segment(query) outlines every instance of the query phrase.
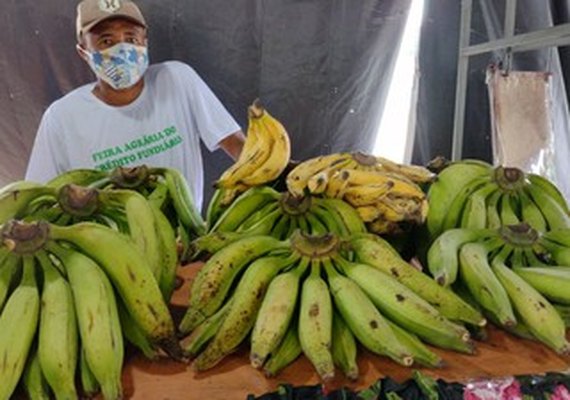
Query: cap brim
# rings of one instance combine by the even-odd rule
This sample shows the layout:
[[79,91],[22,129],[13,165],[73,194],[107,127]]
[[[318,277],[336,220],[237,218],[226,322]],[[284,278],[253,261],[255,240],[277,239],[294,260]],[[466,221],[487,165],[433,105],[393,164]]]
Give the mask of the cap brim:
[[125,19],[130,21],[144,28],[147,28],[147,25],[143,22],[129,15],[118,13],[116,13],[111,15],[103,17],[99,19],[95,20],[88,24],[84,26],[78,34],[78,39],[80,39],[84,34],[88,32],[101,22],[113,19]]

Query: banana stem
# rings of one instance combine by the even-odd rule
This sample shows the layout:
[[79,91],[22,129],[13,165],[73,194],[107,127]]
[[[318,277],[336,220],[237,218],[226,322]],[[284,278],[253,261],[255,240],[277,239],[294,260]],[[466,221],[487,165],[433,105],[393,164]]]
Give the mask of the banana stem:
[[327,233],[323,235],[312,235],[298,230],[291,235],[290,243],[293,250],[305,256],[312,258],[316,258],[329,257],[337,252],[340,242],[339,237],[331,233]]
[[12,220],[3,225],[0,231],[0,240],[8,249],[10,251],[20,255],[30,255],[43,248],[48,239],[50,227],[49,223],[43,221],[39,221],[31,223],[21,222],[23,221]]
[[58,202],[63,210],[65,212],[74,216],[83,217],[91,216],[98,211],[100,207],[99,194],[98,190],[93,188],[79,186],[74,184],[67,184],[60,189],[58,193]]
[[145,184],[153,174],[157,172],[160,169],[150,169],[145,165],[141,165],[134,167],[118,167],[111,172],[110,179],[112,183],[121,188],[135,189]]

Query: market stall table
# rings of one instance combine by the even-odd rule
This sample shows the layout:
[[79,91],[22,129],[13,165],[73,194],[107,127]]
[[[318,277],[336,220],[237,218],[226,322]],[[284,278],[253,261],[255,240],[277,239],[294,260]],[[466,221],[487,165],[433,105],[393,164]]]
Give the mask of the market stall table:
[[[254,369],[250,365],[246,345],[236,353],[227,357],[217,366],[210,371],[197,374],[192,370],[191,366],[165,359],[151,362],[138,353],[128,355],[123,374],[125,398],[138,399],[205,399],[214,400],[245,399],[248,394],[261,395],[275,390],[280,383],[289,383],[297,386],[318,384],[319,380],[312,366],[307,359],[302,356],[274,379],[266,379],[262,372]],[[486,342],[477,342],[477,354],[473,356],[435,349],[446,362],[446,366],[440,369],[417,368],[427,375],[449,381],[458,381],[465,382],[471,379],[542,373],[556,371],[567,371],[570,358],[559,356],[537,342],[520,339],[491,327],[488,331],[490,336]],[[388,376],[398,381],[409,379],[413,369],[400,366],[385,357],[381,357],[365,351],[360,351],[359,358],[360,378],[355,382],[349,382],[339,371],[336,378],[330,383],[329,388],[334,389],[346,386],[353,390],[360,390],[368,387],[381,377]],[[181,316],[187,303],[190,284],[201,264],[192,264],[179,269],[179,274],[184,280],[183,286],[177,290],[172,299],[173,312]]]

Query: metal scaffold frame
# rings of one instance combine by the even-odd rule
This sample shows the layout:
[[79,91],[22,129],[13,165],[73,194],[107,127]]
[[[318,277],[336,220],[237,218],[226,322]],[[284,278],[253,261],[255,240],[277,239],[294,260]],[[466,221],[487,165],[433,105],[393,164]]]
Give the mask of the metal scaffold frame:
[[503,38],[498,39],[475,45],[470,45],[471,18],[472,14],[473,0],[462,0],[460,33],[459,40],[459,50],[457,74],[453,136],[452,145],[452,160],[462,159],[465,112],[469,58],[480,54],[500,50],[507,50],[507,56],[510,57],[512,53],[539,49],[540,48],[565,46],[570,45],[570,23],[561,24],[548,28],[518,35],[514,35],[516,14],[517,0],[506,0],[506,5]]

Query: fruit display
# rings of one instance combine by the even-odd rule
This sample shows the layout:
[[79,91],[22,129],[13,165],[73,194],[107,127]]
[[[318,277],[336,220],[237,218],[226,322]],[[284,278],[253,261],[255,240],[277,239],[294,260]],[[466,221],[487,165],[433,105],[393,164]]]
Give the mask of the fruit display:
[[382,157],[377,157],[358,152],[352,153],[336,153],[310,159],[300,163],[286,177],[288,191],[295,197],[303,197],[306,193],[344,200],[355,208],[372,233],[389,234],[399,233],[406,229],[406,224],[422,224],[427,216],[428,206],[426,195],[419,185],[433,181],[435,174],[420,166],[398,164]]
[[490,164],[477,160],[463,160],[446,166],[438,175],[437,180],[429,187],[428,196],[430,207],[427,217],[426,225],[431,239],[435,238],[445,231],[454,228],[471,228],[475,229],[488,228],[495,229],[505,225],[513,225],[524,221],[540,232],[559,229],[570,228],[570,219],[568,206],[562,194],[549,180],[532,173],[525,173],[519,169],[500,166],[493,168]]
[[566,339],[566,329],[564,320],[561,314],[570,301],[570,251],[570,230],[558,230],[541,233],[526,223],[515,225],[507,225],[497,229],[453,229],[445,232],[437,238],[428,253],[429,268],[432,274],[438,278],[438,282],[449,285],[468,302],[477,307],[493,323],[516,335],[541,341],[558,353],[569,353],[570,345]]
[[188,309],[179,327],[180,332],[189,336],[183,342],[189,356],[194,357],[193,366],[198,372],[212,368],[245,341],[250,341],[250,357],[252,366],[265,369],[267,376],[273,376],[302,353],[310,359],[321,379],[326,380],[334,376],[336,364],[350,378],[358,377],[356,357],[358,343],[373,352],[390,358],[401,365],[410,366],[414,361],[427,366],[438,367],[443,361],[423,343],[471,354],[474,349],[469,333],[461,322],[482,326],[486,322],[480,313],[448,289],[441,286],[403,260],[389,244],[377,236],[369,233],[355,233],[341,237],[332,233],[312,234],[296,230],[289,239],[282,240],[266,235],[245,236],[225,246],[213,254],[199,272],[192,284]]

